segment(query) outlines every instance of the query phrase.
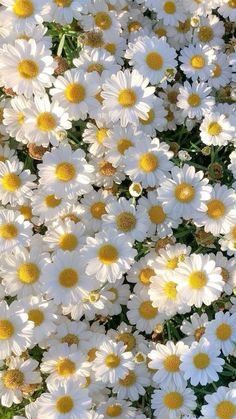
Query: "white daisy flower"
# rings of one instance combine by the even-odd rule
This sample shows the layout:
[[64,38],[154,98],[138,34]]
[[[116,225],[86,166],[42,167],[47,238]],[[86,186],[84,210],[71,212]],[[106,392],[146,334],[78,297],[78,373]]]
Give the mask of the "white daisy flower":
[[196,313],[195,313],[190,316],[190,321],[184,320],[180,328],[181,332],[187,336],[182,339],[185,344],[190,345],[195,341],[199,342],[199,341],[203,335],[204,335],[207,324],[209,323],[207,314],[205,313],[204,313],[200,315]]
[[218,13],[225,18],[229,18],[230,21],[235,22],[236,18],[236,12],[235,1],[233,0],[228,0],[224,1],[223,1],[218,10]]
[[6,6],[6,16],[10,21],[12,27],[16,27],[15,26],[21,30],[23,30],[27,27],[43,22],[44,14],[45,1],[43,0],[2,0],[2,5]]
[[92,419],[109,419],[112,417],[117,417],[117,419],[129,419],[133,418],[140,419],[145,419],[137,414],[137,410],[133,407],[131,406],[131,402],[127,401],[128,400],[117,399],[113,397],[110,397],[106,402],[100,403],[97,409],[98,414],[101,414],[101,417],[95,418],[92,417]]
[[223,37],[225,33],[225,29],[224,24],[216,15],[208,15],[207,17],[201,16],[199,25],[194,32],[193,36],[194,38],[194,42],[210,46],[210,47],[220,49],[224,44]]
[[235,127],[232,126],[226,116],[217,112],[211,112],[206,114],[200,126],[200,134],[202,142],[207,145],[211,145],[218,146],[227,145],[231,141],[233,141],[235,133]]
[[155,137],[156,133],[156,130],[162,132],[166,126],[166,122],[167,110],[165,109],[163,100],[162,100],[155,96],[153,99],[153,104],[149,112],[148,113],[148,119],[145,119],[139,118],[139,122],[140,124],[137,129],[141,130],[148,135],[153,136]]
[[87,232],[96,233],[101,230],[102,222],[102,216],[107,213],[106,206],[108,203],[113,201],[113,196],[106,191],[100,189],[97,191],[93,190],[84,196],[81,200],[81,221],[85,224]]
[[110,53],[103,49],[96,49],[88,48],[82,50],[79,57],[73,60],[74,65],[84,72],[87,73],[91,73],[96,72],[101,78],[104,81],[113,74],[120,70],[120,65],[116,64],[115,58]]
[[236,335],[236,328],[235,323],[236,317],[236,313],[231,315],[229,312],[224,313],[222,312],[217,312],[214,319],[207,325],[204,335],[209,342],[216,348],[222,351],[225,356],[232,355],[235,347]]
[[192,416],[192,412],[197,408],[196,397],[192,389],[188,388],[182,389],[181,390],[175,387],[177,386],[172,386],[165,389],[159,390],[155,390],[152,396],[151,406],[154,411],[155,417],[158,419],[166,418],[171,419],[176,419],[184,415],[184,414]]
[[62,213],[64,209],[70,207],[70,200],[66,199],[68,197],[61,198],[57,198],[54,194],[49,192],[42,187],[37,188],[37,193],[32,196],[32,214],[38,216],[41,223],[51,221],[56,219]]
[[179,263],[184,261],[187,255],[189,255],[191,251],[191,247],[187,246],[183,244],[178,243],[174,245],[168,245],[163,248],[160,249],[157,256],[155,255],[151,261],[151,265],[153,269],[157,272],[160,270],[166,272],[164,271],[174,272],[175,274],[175,270],[179,265]]
[[139,397],[144,395],[146,391],[145,388],[151,385],[150,375],[147,368],[144,364],[136,364],[134,369],[128,371],[124,378],[120,378],[113,388],[113,392],[117,394],[118,399],[125,400],[123,399],[128,399],[132,401],[135,401],[139,399]]
[[112,287],[108,284],[106,285],[105,290],[107,290],[110,294],[111,292],[111,296],[108,296],[108,298],[111,303],[111,307],[108,313],[112,316],[120,314],[122,312],[122,308],[121,305],[126,306],[130,295],[130,288],[128,284],[124,284],[123,281],[125,281],[121,278],[122,279],[118,279]]
[[217,54],[215,60],[213,61],[214,67],[212,71],[211,77],[208,80],[208,85],[216,89],[218,89],[223,86],[223,87],[228,85],[230,83],[232,75],[232,71],[230,65],[229,67],[229,63],[227,55],[221,52]]
[[232,294],[234,288],[236,284],[236,260],[233,258],[228,259],[227,257],[223,256],[222,252],[217,252],[215,256],[214,254],[216,265],[217,266],[221,267],[221,274],[223,278],[225,284],[224,287],[224,292],[228,295]]
[[28,246],[32,235],[32,226],[30,222],[24,221],[24,217],[18,213],[11,210],[1,209],[0,212],[0,253],[4,252],[9,251],[20,246]]
[[207,404],[202,406],[201,412],[203,416],[201,417],[205,419],[210,419],[221,418],[227,415],[233,419],[235,417],[236,405],[236,397],[235,390],[224,386],[221,386],[217,388],[216,392],[205,396],[205,400]]
[[162,19],[165,25],[174,25],[178,23],[179,21],[181,22],[185,21],[186,17],[185,10],[182,5],[181,1],[177,0],[159,0],[156,2],[154,2],[155,6],[154,5],[153,9],[157,14],[158,19]]
[[212,61],[214,60],[215,56],[214,50],[209,48],[208,46],[202,46],[200,43],[195,46],[190,45],[186,47],[182,50],[179,58],[181,63],[182,63],[180,67],[186,76],[186,77],[190,78],[194,81],[198,79],[205,80],[209,79],[210,75],[214,68]]
[[88,5],[90,4],[90,0],[86,0],[82,3],[78,0],[52,0],[47,3],[47,8],[43,17],[45,21],[50,22],[54,22],[58,23],[62,25],[67,25],[72,23],[73,19],[80,19],[81,13],[86,13],[88,9]]
[[134,288],[134,292],[138,294],[141,289],[148,289],[148,286],[149,288],[151,282],[151,278],[156,275],[156,274],[155,270],[151,267],[151,263],[153,259],[150,254],[149,252],[147,255],[143,257],[137,262],[135,262],[127,274],[127,281],[135,284]]
[[205,83],[199,83],[195,81],[191,86],[187,80],[183,86],[184,87],[180,86],[179,91],[180,92],[177,99],[177,106],[182,110],[183,116],[191,118],[195,118],[201,120],[205,113],[211,111],[215,104],[215,100],[213,96],[210,96],[211,88]]
[[16,158],[16,150],[9,148],[8,144],[0,144],[0,162],[6,162],[6,160],[11,160]]
[[24,95],[16,95],[10,102],[10,107],[5,106],[3,113],[3,123],[6,127],[6,131],[8,132],[10,136],[15,138],[17,141],[25,143],[27,142],[25,136],[25,110],[29,105],[29,101],[25,99]]
[[93,335],[89,329],[89,324],[85,321],[72,321],[66,318],[67,317],[63,317],[57,327],[53,337],[52,335],[48,341],[50,347],[56,346],[60,343],[66,343],[69,347],[72,345],[77,345],[78,349],[83,352],[87,347]]
[[50,249],[55,252],[60,249],[63,251],[67,251],[71,252],[76,250],[76,251],[80,250],[83,245],[84,245],[86,240],[85,235],[85,226],[81,222],[75,223],[71,220],[67,220],[63,221],[59,219],[50,224],[47,231],[43,237],[43,239],[48,245]]
[[85,143],[90,144],[88,150],[91,154],[99,158],[103,156],[104,152],[106,151],[106,147],[105,143],[111,131],[111,126],[107,118],[103,118],[105,119],[96,119],[96,125],[90,122],[87,123],[84,131],[82,136]]

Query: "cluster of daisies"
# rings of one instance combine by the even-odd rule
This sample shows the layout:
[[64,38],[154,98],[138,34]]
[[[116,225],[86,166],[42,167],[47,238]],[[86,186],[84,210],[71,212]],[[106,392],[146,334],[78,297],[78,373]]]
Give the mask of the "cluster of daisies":
[[0,13],[0,368],[0,417],[18,419],[236,419],[236,22],[236,0],[1,0]]

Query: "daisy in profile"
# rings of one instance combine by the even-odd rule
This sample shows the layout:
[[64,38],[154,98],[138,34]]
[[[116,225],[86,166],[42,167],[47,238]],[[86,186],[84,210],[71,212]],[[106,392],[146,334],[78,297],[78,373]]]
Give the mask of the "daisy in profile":
[[208,184],[208,180],[204,177],[204,173],[201,171],[196,172],[194,167],[184,164],[183,168],[178,168],[176,165],[171,171],[171,177],[164,178],[161,182],[162,187],[158,189],[159,198],[162,203],[165,212],[174,218],[178,218],[181,217],[185,219],[189,219],[197,217],[199,213],[204,207],[205,201],[210,200],[212,187]]
[[232,314],[231,316],[229,312],[224,313],[220,311],[215,314],[215,319],[213,320],[207,325],[206,330],[204,335],[214,347],[220,349],[225,356],[232,355],[235,347],[236,335],[236,328],[235,324],[236,318],[236,313]]
[[46,233],[43,237],[44,241],[48,244],[50,249],[55,252],[58,250],[67,251],[71,252],[80,250],[85,243],[86,239],[85,238],[85,226],[81,222],[75,223],[70,220],[64,220],[59,219],[54,221],[51,225],[49,225]]
[[81,210],[82,212],[81,217],[81,221],[85,224],[87,231],[92,233],[96,233],[101,230],[102,222],[102,217],[107,213],[106,206],[115,199],[106,191],[100,189],[97,191],[93,190],[84,196],[81,200]]
[[21,357],[11,357],[7,369],[2,370],[0,373],[0,394],[1,404],[7,407],[11,407],[13,403],[18,404],[22,402],[24,389],[28,386],[41,384],[42,380],[40,373],[36,370],[38,366],[38,362],[34,359],[30,358],[24,361]]
[[122,127],[126,126],[130,123],[138,126],[138,118],[148,119],[147,118],[152,105],[153,96],[155,89],[154,87],[148,87],[148,79],[144,78],[136,69],[131,72],[127,68],[124,72],[120,71],[116,74],[112,75],[102,86],[102,90],[101,95],[104,99],[103,104],[103,111],[108,113],[109,117],[114,122],[120,121]]
[[130,45],[124,56],[129,59],[129,63],[144,77],[148,79],[151,84],[156,84],[165,80],[166,76],[166,72],[169,68],[173,70],[177,65],[176,56],[176,52],[173,47],[172,49],[169,45],[164,37],[159,39],[155,36],[150,38],[151,37],[139,37],[135,43]]
[[105,282],[107,281],[113,283],[122,276],[122,274],[128,271],[130,267],[134,262],[134,258],[137,254],[136,250],[132,248],[132,244],[124,234],[117,234],[117,231],[113,229],[107,229],[106,231],[102,231],[96,234],[94,238],[89,236],[87,239],[87,245],[84,246],[82,250],[82,254],[87,263],[86,272],[89,276],[95,275],[98,281]]
[[185,344],[190,345],[195,341],[199,342],[199,341],[204,334],[206,329],[207,324],[209,323],[207,314],[205,313],[204,313],[200,315],[196,313],[195,313],[190,316],[190,321],[184,320],[180,328],[181,332],[187,336],[182,339]]
[[127,374],[131,370],[134,368],[133,356],[131,352],[127,352],[125,345],[121,342],[116,343],[110,340],[105,339],[96,352],[96,357],[92,364],[92,368],[95,373],[96,378],[100,381],[100,380],[108,385],[113,385],[118,382],[119,379],[123,379]]
[[55,66],[50,50],[47,50],[43,43],[37,43],[32,39],[28,41],[22,40],[17,40],[15,43],[15,47],[9,44],[5,44],[0,51],[1,53],[1,58],[0,71],[1,81],[6,88],[11,88],[18,94],[23,94],[26,98],[30,98],[33,94],[35,95],[42,96],[45,92],[45,88],[52,86],[53,76],[52,76]]
[[215,418],[219,419],[225,417],[229,417],[234,418],[236,409],[236,399],[235,390],[233,387],[232,389],[225,386],[221,386],[213,393],[205,396],[205,400],[207,404],[203,405],[201,410],[202,418],[207,419],[215,419]]
[[177,106],[182,110],[183,116],[191,118],[195,118],[201,120],[203,115],[211,110],[215,103],[215,100],[213,96],[210,96],[211,91],[211,87],[210,87],[205,83],[201,82],[199,83],[195,81],[192,85],[187,81],[185,81],[183,87],[181,85],[179,89],[179,94],[177,100]]
[[200,126],[200,133],[201,139],[204,144],[209,145],[219,146],[226,145],[233,140],[235,133],[235,127],[233,127],[227,117],[223,114],[216,112],[211,112],[206,114]]
[[190,380],[191,385],[196,386],[199,384],[203,386],[213,382],[218,381],[219,377],[218,373],[222,372],[224,363],[223,359],[219,357],[219,350],[210,344],[208,340],[202,337],[200,341],[192,343],[190,349],[181,356],[181,362],[180,368],[183,372],[185,380]]
[[6,129],[10,136],[15,138],[17,141],[25,143],[27,142],[25,138],[25,109],[29,106],[29,101],[22,95],[17,95],[11,100],[9,105],[4,108],[3,115],[3,123]]
[[100,87],[100,81],[96,74],[97,73],[87,74],[79,69],[75,69],[68,70],[62,75],[58,76],[53,84],[53,88],[49,89],[54,102],[58,102],[62,108],[66,111],[71,119],[86,119],[88,112],[96,114],[100,107],[99,103],[96,99],[95,96]]
[[1,301],[0,304],[0,359],[4,359],[12,354],[19,356],[30,346],[32,342],[33,332],[33,323],[28,320],[28,316],[24,310],[19,306],[17,301],[14,301],[9,307],[5,301]]
[[18,212],[14,212],[13,210],[1,209],[0,212],[0,253],[4,252],[9,251],[20,246],[28,246],[32,235],[32,224],[28,221],[24,221],[24,217]]
[[215,56],[214,50],[209,48],[208,46],[202,46],[198,43],[195,47],[191,45],[184,48],[182,50],[179,58],[181,63],[182,63],[180,67],[186,76],[186,77],[190,78],[194,81],[198,79],[205,80],[209,79],[210,75],[214,68],[212,61],[214,60]]
[[193,390],[187,387],[183,389],[176,388],[173,384],[172,386],[164,389],[159,390],[155,390],[152,396],[152,400],[151,405],[154,410],[155,417],[158,419],[166,418],[175,419],[184,415],[188,415],[185,417],[192,417],[192,412],[197,408],[196,397],[194,394]]
[[158,138],[151,140],[146,136],[142,141],[138,143],[133,147],[127,150],[124,158],[125,172],[130,178],[134,182],[141,183],[143,187],[154,187],[160,184],[160,182],[163,177],[163,175],[167,175],[171,169],[173,165],[170,160],[173,156],[173,152],[169,150],[169,145],[164,142],[160,142]]
[[145,394],[146,388],[150,385],[151,381],[150,379],[150,375],[146,366],[143,362],[142,364],[135,365],[134,369],[129,370],[127,374],[126,374],[124,378],[120,378],[113,388],[113,392],[117,394],[118,399],[122,400],[127,399],[134,401],[138,400],[140,396]]
[[185,258],[184,262],[181,262],[175,272],[177,283],[178,281],[177,289],[186,304],[190,306],[194,305],[197,307],[201,307],[203,303],[209,306],[214,301],[218,299],[223,289],[224,284],[220,268],[216,266],[215,261],[208,255],[193,254]]
[[81,195],[87,193],[92,190],[91,181],[91,175],[94,171],[92,166],[87,164],[84,151],[79,148],[75,151],[72,150],[69,144],[60,144],[58,148],[53,148],[51,152],[46,152],[43,157],[43,162],[38,166],[40,179],[39,183],[51,193],[55,195],[57,199],[65,197],[72,199],[77,194]]

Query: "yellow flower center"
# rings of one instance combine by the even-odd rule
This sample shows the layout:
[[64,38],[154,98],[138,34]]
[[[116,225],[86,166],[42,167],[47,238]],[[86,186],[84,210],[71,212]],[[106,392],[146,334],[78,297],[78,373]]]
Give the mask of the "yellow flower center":
[[20,207],[20,211],[21,215],[23,215],[25,220],[30,220],[33,214],[32,213],[32,209],[28,206],[24,206],[24,205]]
[[8,223],[0,226],[0,237],[6,240],[11,240],[16,238],[18,234],[18,230],[16,226],[14,224]]
[[141,22],[135,21],[133,21],[129,23],[128,26],[128,32],[130,32],[130,33],[138,31],[142,26],[140,23]]
[[55,195],[51,194],[53,195],[47,195],[44,200],[45,203],[47,207],[54,208],[60,205],[60,204],[62,200],[63,199],[59,199],[55,197]]
[[151,320],[151,319],[155,318],[158,313],[158,309],[155,307],[153,307],[151,302],[149,301],[145,301],[141,303],[139,307],[139,313],[141,317],[147,320]]
[[48,132],[52,130],[56,127],[56,121],[54,116],[49,112],[42,112],[41,114],[40,112],[37,118],[37,125],[38,129],[44,132]]
[[95,303],[96,302],[100,299],[100,295],[99,292],[93,291],[92,290],[89,294],[89,297],[88,298],[91,303]]
[[70,233],[65,233],[65,234],[61,236],[59,242],[59,246],[62,250],[67,251],[71,251],[75,250],[78,244],[78,242],[77,238],[74,234]]
[[176,268],[178,264],[178,257],[174,257],[172,258],[168,260],[167,259],[166,266],[167,268],[172,270],[176,269]]
[[200,271],[193,271],[189,276],[189,286],[194,289],[199,289],[203,288],[206,284],[207,282],[207,278],[204,272]]
[[122,411],[122,406],[119,404],[115,404],[108,406],[106,410],[106,415],[112,417],[117,417],[121,415]]
[[39,326],[43,323],[44,319],[44,315],[42,311],[38,309],[31,309],[28,313],[28,319],[33,322],[34,322],[35,327],[37,327]]
[[148,66],[150,68],[155,71],[158,71],[162,69],[163,65],[163,60],[162,56],[159,53],[155,52],[151,52],[147,54],[146,59],[146,63]]
[[38,266],[34,263],[30,262],[25,262],[27,263],[22,263],[17,270],[17,274],[19,279],[22,283],[29,284],[35,283],[38,280],[40,273]]
[[7,389],[12,390],[20,389],[24,383],[24,375],[20,370],[16,369],[11,369],[3,373],[3,375],[2,380],[4,385]]
[[133,230],[135,228],[136,224],[136,220],[135,216],[131,213],[127,212],[123,212],[116,217],[116,222],[117,228],[123,232],[129,232]]
[[178,392],[172,392],[165,394],[163,401],[164,405],[169,409],[173,410],[178,409],[183,405],[183,396]]
[[25,59],[25,60],[20,61],[18,65],[18,71],[21,77],[25,79],[32,79],[36,78],[39,73],[39,69],[38,64],[34,61],[29,59]]
[[70,268],[66,268],[60,272],[58,280],[59,280],[60,285],[66,288],[71,288],[76,286],[78,282],[79,278],[78,274],[74,269]]
[[192,57],[190,61],[191,66],[196,70],[200,70],[200,69],[204,68],[205,64],[205,58],[200,55],[196,55]]
[[164,3],[164,9],[165,13],[170,14],[174,14],[176,11],[176,7],[175,3],[171,1],[168,1]]
[[179,371],[179,367],[181,362],[179,357],[178,356],[173,354],[166,357],[163,364],[164,364],[164,368],[169,372],[173,373]]
[[202,327],[197,328],[194,333],[194,337],[196,341],[199,341],[205,332],[205,328],[204,326],[200,326]]
[[221,218],[225,213],[225,206],[223,202],[217,199],[214,199],[207,203],[207,213],[210,218],[217,219]]
[[179,201],[183,203],[188,203],[192,201],[195,195],[195,191],[193,186],[190,184],[184,182],[176,186],[175,191],[175,198]]
[[21,184],[21,180],[19,176],[14,173],[9,173],[5,175],[4,175],[2,179],[2,185],[4,189],[10,192],[14,192],[20,188]]
[[64,414],[68,413],[69,412],[73,409],[74,405],[73,399],[69,396],[65,395],[58,398],[56,402],[56,408],[59,413]]
[[217,418],[222,419],[233,419],[233,418],[235,415],[236,411],[236,407],[234,403],[228,400],[223,400],[216,405],[216,412]]
[[17,120],[19,124],[19,125],[23,125],[25,118],[25,114],[24,116],[23,112],[19,112],[17,115]]
[[176,30],[180,33],[186,33],[190,30],[191,26],[190,19],[188,19],[184,22],[178,22],[178,27],[177,25]]
[[145,120],[141,118],[139,118],[139,122],[143,125],[147,125],[151,124],[154,120],[155,116],[154,110],[152,109],[150,109],[150,110],[147,115],[148,115],[148,118]]
[[148,211],[149,216],[152,223],[156,224],[160,224],[164,222],[166,218],[166,215],[163,210],[161,206],[159,205],[154,205],[156,206],[152,206]]
[[139,274],[139,280],[142,284],[146,286],[150,285],[150,278],[155,275],[155,271],[151,268],[150,267],[146,267],[141,270]]
[[132,386],[136,381],[136,375],[134,371],[128,371],[130,372],[126,375],[124,379],[119,379],[119,384],[124,386],[127,387]]
[[177,294],[176,287],[176,283],[172,281],[168,281],[167,283],[166,281],[164,288],[164,292],[167,297],[172,300],[176,300]]
[[229,277],[229,273],[226,269],[221,267],[221,274],[223,279],[225,283],[228,281]]
[[101,246],[98,252],[98,257],[103,264],[109,265],[117,261],[119,255],[117,250],[114,246],[110,244],[106,244],[106,245]]
[[62,343],[67,343],[69,347],[70,346],[73,344],[77,344],[79,343],[79,339],[75,334],[69,333],[68,334],[64,336],[61,340]]
[[155,33],[158,37],[159,38],[160,38],[167,35],[167,32],[165,28],[161,27],[156,29],[155,29],[154,33],[155,31]]
[[98,129],[96,133],[96,138],[98,142],[98,143],[102,144],[104,140],[107,136],[108,130],[107,128],[100,128],[102,129]]
[[16,0],[13,6],[13,12],[20,18],[26,18],[32,15],[34,11],[34,7],[32,2],[29,0]]
[[116,44],[112,43],[109,43],[105,44],[103,48],[112,55],[114,55],[116,52],[116,48],[117,50]]
[[5,340],[9,339],[13,336],[14,332],[15,331],[14,326],[11,321],[10,321],[6,319],[1,319],[0,322],[0,340]]
[[75,373],[76,369],[76,366],[74,362],[67,358],[63,358],[65,359],[59,359],[61,360],[57,361],[56,366],[57,371],[60,376],[67,377]]
[[54,0],[54,1],[58,7],[63,7],[61,8],[65,7],[69,7],[71,5],[72,1],[73,0]]
[[102,64],[96,63],[91,63],[87,68],[87,72],[90,73],[95,71],[96,72],[100,74],[101,75],[104,70],[104,66]]
[[61,162],[63,163],[59,163],[56,167],[55,173],[57,178],[61,181],[64,182],[70,182],[76,175],[76,170],[73,164],[68,162]]
[[70,83],[72,84],[68,84],[65,91],[65,95],[67,100],[72,103],[79,103],[84,100],[86,95],[86,91],[84,86],[78,83]]
[[195,93],[191,94],[188,98],[188,104],[193,107],[198,107],[201,103],[201,99],[198,94],[193,94]]
[[112,20],[108,13],[102,12],[98,12],[94,17],[95,24],[101,29],[104,30],[108,30],[112,25]]
[[90,211],[92,215],[95,219],[101,219],[102,215],[106,214],[105,203],[103,202],[96,202],[90,207]]
[[222,128],[219,123],[215,121],[216,122],[211,122],[208,127],[208,134],[214,136],[218,135],[222,132]]
[[119,356],[115,355],[117,354],[112,353],[108,355],[107,355],[105,359],[105,365],[109,368],[115,368],[119,366],[120,364],[120,360]]
[[134,145],[133,144],[129,139],[123,138],[119,140],[117,144],[117,149],[120,154],[124,155],[125,151],[130,148],[130,147]]
[[234,9],[235,7],[236,9],[236,0],[229,0],[228,3],[228,5],[229,7]]
[[214,35],[214,33],[211,27],[209,26],[201,26],[198,33],[198,38],[200,42],[209,42],[213,39]]
[[114,294],[114,297],[109,300],[113,303],[116,302],[119,296],[117,289],[116,289],[113,287],[112,287],[107,290]]
[[142,170],[147,173],[155,171],[158,167],[158,160],[156,156],[152,153],[147,153],[143,155],[142,155],[139,160],[139,165]]
[[88,361],[91,362],[95,360],[96,358],[96,354],[97,348],[91,348],[88,352]]
[[126,351],[130,351],[134,348],[136,344],[136,340],[134,336],[131,333],[125,332],[122,333],[116,336],[116,341],[119,342],[123,342],[127,347],[126,346]]
[[216,78],[221,76],[222,72],[221,66],[219,64],[215,64],[215,66],[213,70],[213,77]]
[[130,107],[134,106],[137,100],[137,97],[135,91],[127,88],[120,91],[118,97],[118,102],[121,106],[126,107]]
[[231,326],[226,323],[223,323],[219,325],[216,330],[216,335],[219,340],[223,340],[223,341],[227,340],[231,337],[232,333],[232,329]]
[[109,162],[104,160],[99,163],[99,166],[100,172],[103,176],[107,176],[109,177],[113,176],[116,172],[116,168]]
[[194,354],[193,360],[194,366],[198,369],[204,369],[208,367],[210,363],[210,361],[209,356],[205,353],[202,352],[195,355]]

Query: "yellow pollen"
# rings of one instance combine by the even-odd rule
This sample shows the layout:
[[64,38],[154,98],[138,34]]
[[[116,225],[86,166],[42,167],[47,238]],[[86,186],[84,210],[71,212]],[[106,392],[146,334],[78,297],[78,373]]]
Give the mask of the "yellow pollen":
[[69,396],[65,395],[58,398],[56,402],[56,408],[59,413],[64,414],[68,413],[69,412],[73,409],[74,405],[73,399]]
[[47,207],[54,208],[60,205],[60,204],[62,200],[63,199],[59,199],[55,197],[55,195],[51,194],[53,195],[47,195],[44,200],[45,203]]
[[106,410],[106,415],[112,417],[117,417],[121,415],[122,411],[122,406],[119,404],[115,404],[108,406]]
[[215,409],[217,417],[217,418],[222,419],[233,419],[235,416],[236,411],[236,407],[234,403],[228,400],[223,400],[216,405],[216,409]]
[[78,242],[77,238],[74,234],[70,233],[65,233],[65,234],[61,236],[59,242],[59,246],[62,250],[67,251],[71,251],[75,250],[78,244]]
[[61,360],[57,361],[56,367],[57,371],[60,376],[66,377],[70,376],[75,373],[76,369],[76,366],[74,362],[67,358],[63,358],[65,359],[59,359]]
[[208,367],[210,363],[210,361],[209,356],[205,353],[202,352],[195,355],[194,354],[193,360],[194,366],[198,369],[204,369]]
[[98,12],[94,17],[95,23],[100,29],[104,30],[108,30],[112,25],[112,20],[108,13],[102,12]]
[[52,130],[56,127],[56,121],[54,116],[49,112],[42,112],[41,114],[40,112],[37,118],[37,125],[38,129],[44,132],[48,132]]
[[231,8],[235,9],[236,7],[236,0],[229,0],[228,2],[228,6]]
[[198,38],[200,42],[209,42],[213,39],[214,35],[214,33],[211,27],[209,26],[201,26],[198,32]]
[[218,122],[214,121],[215,122],[211,122],[208,127],[208,134],[212,136],[214,136],[218,135],[222,132],[222,128]]
[[130,33],[138,31],[141,27],[142,29],[142,24],[141,26],[140,22],[136,21],[133,21],[129,23],[128,26],[128,32],[130,32]]
[[207,282],[207,278],[204,272],[200,271],[193,271],[189,276],[189,286],[194,289],[199,289],[203,288],[206,284]]
[[125,151],[130,148],[130,147],[134,145],[133,144],[130,140],[126,138],[123,138],[119,140],[117,144],[117,149],[120,154],[124,155]]
[[221,274],[223,279],[225,283],[229,280],[229,276],[230,276],[228,271],[224,268],[221,267]]
[[61,162],[63,163],[59,163],[56,167],[55,174],[58,179],[63,182],[68,182],[72,180],[73,180],[76,175],[76,171],[74,166],[72,163],[66,162]]
[[182,183],[177,185],[175,189],[175,198],[179,201],[183,203],[188,203],[192,201],[194,199],[195,193],[194,187],[190,184],[184,182]]
[[201,99],[199,95],[197,94],[193,94],[195,93],[191,94],[188,98],[188,104],[193,107],[198,107],[201,103]]
[[223,202],[217,199],[216,199],[209,201],[207,204],[207,213],[210,218],[217,219],[221,218],[225,213],[225,206]]
[[64,336],[61,340],[62,343],[67,343],[69,347],[70,346],[73,344],[78,344],[79,342],[79,338],[74,334],[68,333],[68,334]]
[[18,230],[16,226],[14,224],[8,223],[9,224],[4,224],[0,226],[0,237],[6,240],[11,240],[16,238],[18,234]]
[[108,176],[109,177],[113,176],[116,172],[116,168],[109,162],[104,160],[101,160],[99,164],[100,173],[104,176]]
[[169,409],[173,410],[178,409],[183,405],[183,396],[178,392],[170,392],[166,394],[165,395],[163,401],[164,405]]
[[142,284],[147,286],[150,285],[150,278],[155,275],[155,271],[151,268],[150,267],[146,267],[141,270],[139,274],[139,280]]
[[10,369],[3,373],[2,380],[4,385],[7,389],[12,390],[20,389],[24,383],[24,375],[20,370],[16,369]]
[[39,69],[38,64],[34,61],[29,59],[25,59],[25,60],[20,61],[18,65],[18,71],[21,77],[25,79],[32,79],[36,78],[39,73]]
[[117,228],[123,232],[129,232],[133,230],[135,228],[137,220],[133,214],[129,212],[123,212],[116,217],[116,222]]
[[4,189],[10,192],[14,192],[20,188],[21,184],[21,180],[19,176],[14,173],[9,173],[5,175],[4,175],[2,179],[2,185]]
[[25,114],[24,116],[23,112],[19,112],[17,115],[17,120],[20,125],[23,125],[25,118]]
[[38,309],[31,309],[28,313],[28,319],[33,322],[34,322],[35,327],[37,327],[39,326],[43,323],[44,319],[44,315],[42,311]]
[[150,109],[150,110],[147,115],[148,115],[148,118],[145,120],[141,118],[139,118],[139,122],[143,125],[147,125],[151,124],[154,120],[155,118],[155,114],[153,109]]
[[120,364],[120,360],[119,356],[115,355],[117,354],[112,353],[108,355],[107,355],[105,359],[105,363],[108,368],[117,368]]
[[90,207],[90,211],[92,215],[95,219],[101,219],[102,215],[106,214],[105,203],[103,202],[96,202]]
[[175,354],[167,356],[163,363],[164,364],[164,368],[169,372],[174,373],[178,371],[179,371],[179,367],[181,362],[179,357],[176,355]]
[[88,73],[95,72],[99,73],[101,75],[104,70],[104,66],[102,64],[96,63],[92,63],[87,67],[87,71]]
[[89,294],[89,298],[88,296],[90,302],[93,303],[97,302],[100,298],[100,296],[99,292],[93,291],[92,290]]
[[76,286],[78,282],[79,278],[78,274],[74,269],[70,268],[63,269],[60,273],[58,278],[60,285],[66,288],[72,288]]
[[156,29],[155,29],[154,33],[155,31],[155,33],[158,37],[159,38],[160,38],[167,35],[167,32],[165,28],[161,27]]
[[232,333],[232,329],[231,326],[226,323],[223,323],[219,325],[216,330],[216,335],[218,339],[223,341],[227,340],[231,337]]
[[152,223],[157,224],[161,224],[165,221],[166,217],[166,215],[163,210],[161,206],[159,205],[154,205],[156,206],[152,206],[148,211],[149,216]]
[[129,371],[129,373],[124,377],[126,378],[120,379],[119,380],[119,384],[126,387],[133,386],[131,385],[135,384],[136,380],[136,375],[134,371]]
[[100,128],[102,129],[98,129],[96,133],[96,138],[98,142],[98,143],[102,144],[105,138],[107,137],[108,129],[104,128]]
[[135,91],[127,88],[120,91],[118,97],[118,103],[123,107],[130,107],[134,106],[137,100],[137,97]]
[[141,317],[147,320],[151,320],[151,319],[155,318],[158,313],[158,309],[152,306],[152,303],[149,301],[145,301],[141,303],[139,307],[139,313]]
[[71,5],[72,1],[73,0],[54,0],[54,1],[58,7],[63,7],[61,8],[68,7]]
[[68,219],[74,222],[75,223],[77,223],[82,220],[76,215],[72,213],[71,213],[64,215],[62,218],[62,220],[64,220]]
[[200,70],[200,69],[204,68],[205,64],[205,58],[200,55],[196,55],[192,57],[190,61],[191,66],[196,70]]
[[25,262],[27,263],[22,263],[17,270],[17,274],[19,279],[22,283],[29,284],[35,283],[38,280],[40,273],[38,266],[34,263],[30,262]]
[[97,348],[91,348],[88,352],[88,361],[91,362],[95,360],[96,358],[96,354]]
[[146,59],[146,63],[148,66],[150,68],[155,71],[158,71],[162,69],[163,65],[163,60],[162,56],[159,53],[155,52],[151,52],[147,54]]
[[104,49],[112,55],[114,55],[116,52],[116,48],[117,50],[116,44],[112,43],[108,43],[104,45]]
[[119,342],[123,342],[126,347],[126,351],[130,351],[134,348],[136,344],[136,340],[134,336],[131,333],[125,332],[122,333],[116,336],[116,341]]
[[215,64],[215,66],[213,70],[213,77],[216,78],[221,76],[222,72],[221,66],[219,64]]
[[176,12],[176,8],[175,3],[171,1],[168,1],[164,3],[164,11],[168,14],[174,14]]
[[156,156],[152,153],[146,153],[141,156],[139,160],[139,165],[142,170],[147,173],[155,171],[158,167],[158,160]]
[[14,332],[15,331],[14,326],[11,321],[10,321],[6,319],[1,319],[0,322],[0,340],[5,340],[9,339],[13,336]]
[[103,264],[108,265],[109,265],[117,261],[119,255],[117,250],[113,245],[107,244],[102,246],[101,246],[98,252],[98,257]]
[[194,333],[194,337],[197,342],[199,341],[205,332],[205,328],[206,327],[202,326],[198,328],[197,328]]
[[178,265],[178,257],[174,257],[172,258],[168,260],[167,259],[166,266],[167,268],[172,270],[176,269],[176,268]]
[[33,214],[32,213],[32,209],[28,206],[24,206],[24,205],[20,207],[20,211],[21,215],[23,215],[25,220],[30,220]]
[[32,15],[34,11],[34,7],[32,2],[29,0],[16,0],[13,7],[13,12],[20,18],[26,18]]
[[79,103],[84,100],[86,95],[86,91],[84,86],[78,83],[70,83],[72,84],[68,84],[65,91],[65,95],[67,100],[72,103]]
[[167,281],[164,287],[164,292],[167,297],[172,300],[176,300],[177,294],[176,287],[176,283],[172,281],[169,281],[168,283]]

